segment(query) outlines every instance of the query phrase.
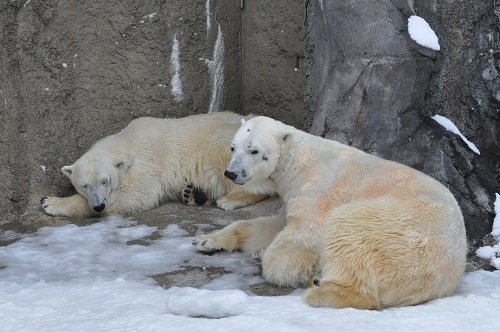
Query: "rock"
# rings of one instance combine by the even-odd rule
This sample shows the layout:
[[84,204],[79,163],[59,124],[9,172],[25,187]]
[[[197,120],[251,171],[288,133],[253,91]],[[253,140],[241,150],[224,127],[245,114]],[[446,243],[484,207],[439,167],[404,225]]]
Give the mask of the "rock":
[[[470,247],[477,247],[485,235],[492,230],[494,192],[500,190],[499,125],[499,105],[495,98],[497,77],[492,69],[483,77],[485,68],[494,65],[494,56],[498,49],[498,38],[490,42],[485,32],[499,33],[498,17],[488,1],[465,1],[461,4],[432,1],[416,1],[414,9],[412,1],[381,1],[375,2],[310,0],[307,6],[306,35],[307,74],[306,105],[308,109],[306,127],[314,134],[341,142],[387,159],[394,160],[423,171],[445,184],[456,197],[463,211]],[[442,51],[436,52],[418,45],[410,39],[407,30],[407,18],[416,13],[430,23],[439,38]],[[477,155],[456,135],[447,131],[429,117],[438,113],[451,119],[468,139],[475,143],[482,154]],[[494,48],[489,56],[488,47]]]

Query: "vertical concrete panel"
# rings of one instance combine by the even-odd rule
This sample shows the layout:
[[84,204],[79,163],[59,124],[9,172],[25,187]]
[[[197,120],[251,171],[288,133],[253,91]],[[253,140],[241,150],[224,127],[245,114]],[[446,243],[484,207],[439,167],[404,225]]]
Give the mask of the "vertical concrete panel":
[[285,1],[245,0],[242,15],[242,107],[243,113],[264,114],[273,117],[300,128],[304,127],[304,90],[305,86],[304,41],[304,24],[305,6],[302,0]]

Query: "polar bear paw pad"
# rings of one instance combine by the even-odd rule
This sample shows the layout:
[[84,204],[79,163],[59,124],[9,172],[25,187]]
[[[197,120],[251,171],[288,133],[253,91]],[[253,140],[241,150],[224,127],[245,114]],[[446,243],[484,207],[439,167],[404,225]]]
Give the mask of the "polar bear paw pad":
[[184,204],[192,206],[197,205],[203,205],[208,201],[207,197],[205,193],[202,189],[194,187],[193,185],[189,184],[183,189],[182,194],[182,200]]

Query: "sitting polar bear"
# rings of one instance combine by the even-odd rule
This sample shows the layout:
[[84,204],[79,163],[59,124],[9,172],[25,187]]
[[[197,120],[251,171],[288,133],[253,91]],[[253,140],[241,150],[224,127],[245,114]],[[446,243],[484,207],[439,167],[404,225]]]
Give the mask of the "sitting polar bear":
[[194,243],[201,252],[242,249],[261,253],[264,277],[270,282],[282,285],[309,284],[316,272],[320,273],[319,280],[314,281],[315,286],[306,291],[304,300],[312,306],[349,307],[368,309],[379,309],[387,307],[412,305],[449,295],[455,290],[464,271],[466,259],[466,242],[464,222],[459,206],[451,193],[436,180],[412,168],[376,157],[342,144],[308,134],[269,118],[257,117],[243,123],[235,135],[231,147],[233,154],[226,171],[227,176],[237,184],[272,181],[285,204],[278,216],[236,222],[215,233],[200,236]]
[[55,216],[82,217],[105,213],[118,214],[128,214],[156,207],[162,200],[178,200],[184,188],[184,202],[202,204],[207,200],[215,200],[218,206],[227,210],[254,204],[272,193],[272,184],[268,181],[260,181],[256,186],[251,183],[242,187],[234,184],[223,175],[225,166],[231,157],[229,145],[243,117],[233,113],[211,113],[178,119],[139,118],[134,120],[124,129],[97,142],[71,166],[64,166],[61,171],[69,177],[78,194],[70,197],[44,197],[41,201],[42,206],[47,214]]

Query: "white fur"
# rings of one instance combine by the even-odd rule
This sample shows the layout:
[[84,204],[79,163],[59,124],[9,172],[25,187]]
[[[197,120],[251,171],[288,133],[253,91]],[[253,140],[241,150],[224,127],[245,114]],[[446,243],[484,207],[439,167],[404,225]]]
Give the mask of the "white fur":
[[[218,206],[225,209],[233,209],[255,203],[274,191],[271,180],[254,184],[250,183],[243,187],[235,185],[223,176],[224,168],[230,158],[229,144],[232,137],[238,128],[242,116],[231,113],[213,113],[177,119],[138,118],[117,134],[111,135],[99,141],[73,164],[62,168],[63,173],[70,178],[74,187],[85,200],[78,198],[69,199],[54,197],[43,199],[42,206],[48,214],[62,216],[84,216],[91,215],[93,206],[105,203],[107,213],[127,214],[156,207],[163,200],[179,200],[183,188],[189,183],[205,192],[209,199],[215,200]],[[79,203],[86,200],[85,206]],[[247,193],[250,188],[253,194]]]
[[306,303],[316,306],[351,307],[370,309],[417,304],[451,294],[455,289],[464,271],[466,252],[465,228],[461,211],[452,194],[436,180],[412,168],[376,157],[345,145],[308,134],[269,118],[257,117],[242,123],[231,144],[234,150],[228,169],[236,175],[235,182],[243,184],[249,181],[273,181],[285,205],[281,216],[267,218],[265,224],[261,219],[239,221],[215,233],[201,236],[196,242],[198,249],[204,251],[219,249],[232,250],[241,248],[251,251],[264,251],[262,258],[263,274],[268,281],[282,285],[311,284],[311,280],[318,272],[322,276],[318,287],[309,288],[305,296]]

